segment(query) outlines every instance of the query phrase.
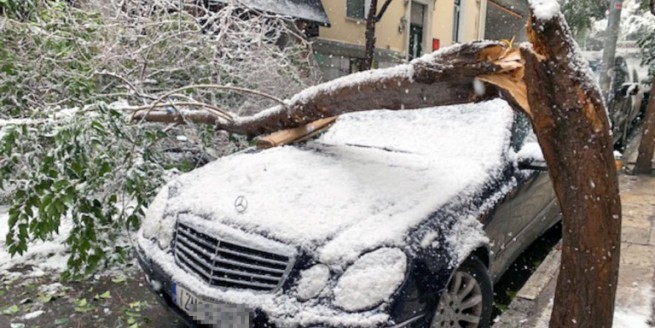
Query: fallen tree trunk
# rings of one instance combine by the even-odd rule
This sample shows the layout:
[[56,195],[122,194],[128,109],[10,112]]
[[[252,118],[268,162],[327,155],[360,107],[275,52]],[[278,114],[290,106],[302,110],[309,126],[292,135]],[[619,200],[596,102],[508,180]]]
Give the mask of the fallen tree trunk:
[[490,75],[508,70],[500,63],[496,62],[507,48],[505,44],[494,42],[479,42],[459,45],[437,53],[430,59],[423,59],[388,69],[362,72],[348,76],[306,89],[287,101],[287,106],[276,106],[251,117],[235,118],[231,123],[217,116],[201,111],[174,113],[159,111],[142,110],[135,113],[133,117],[135,121],[145,120],[151,122],[174,123],[183,123],[187,121],[214,125],[218,128],[226,131],[251,137],[290,128],[294,128],[323,118],[337,116],[344,113],[377,109],[387,109],[398,110],[465,103],[490,99],[498,96],[499,91],[492,86],[483,93],[475,92],[473,82],[479,75]]
[[610,125],[600,91],[595,84],[586,65],[577,52],[575,44],[562,15],[556,14],[551,17],[538,19],[533,15],[528,27],[528,35],[533,47],[525,46],[520,50],[525,61],[525,79],[530,107],[533,115],[533,126],[548,166],[551,179],[561,207],[563,219],[563,239],[561,263],[550,327],[590,327],[599,328],[612,326],[615,293],[617,284],[620,252],[621,214],[617,172],[614,166],[612,140],[609,133]]

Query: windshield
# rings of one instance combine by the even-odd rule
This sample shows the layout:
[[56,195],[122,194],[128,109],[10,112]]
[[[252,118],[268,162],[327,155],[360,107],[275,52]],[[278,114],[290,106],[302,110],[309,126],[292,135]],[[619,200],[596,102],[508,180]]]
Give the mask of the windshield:
[[467,156],[477,154],[485,150],[500,151],[509,142],[510,128],[513,123],[513,111],[505,101],[495,100],[474,104],[430,108],[408,111],[397,111],[383,110],[354,113],[341,116],[335,124],[316,141],[325,144],[377,148],[390,151],[430,155],[451,156]]

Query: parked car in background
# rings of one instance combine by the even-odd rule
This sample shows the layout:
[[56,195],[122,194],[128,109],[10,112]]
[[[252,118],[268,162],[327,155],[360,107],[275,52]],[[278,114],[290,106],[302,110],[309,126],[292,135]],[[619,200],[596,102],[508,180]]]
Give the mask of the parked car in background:
[[[618,55],[615,59],[615,64],[611,72],[613,76],[607,98],[607,107],[609,116],[612,123],[612,131],[615,147],[619,149],[626,146],[627,139],[638,118],[645,112],[644,102],[646,89],[641,83],[640,77],[636,68],[629,66],[625,58]],[[587,55],[590,67],[598,80],[600,72],[601,62],[599,58]]]
[[229,327],[486,327],[489,323],[493,299],[493,285],[526,247],[560,219],[560,213],[539,147],[525,118],[501,99],[481,103],[406,111],[372,111],[342,115],[329,130],[312,140],[295,145],[261,150],[252,149],[222,158],[167,183],[150,206],[138,236],[139,259],[150,286],[164,303],[187,321]]

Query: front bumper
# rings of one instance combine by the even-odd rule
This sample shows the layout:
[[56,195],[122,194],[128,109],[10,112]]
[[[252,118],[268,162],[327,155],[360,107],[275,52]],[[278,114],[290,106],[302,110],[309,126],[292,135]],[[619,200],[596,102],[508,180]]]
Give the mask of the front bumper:
[[[154,262],[144,254],[140,247],[138,250],[138,257],[139,263],[143,270],[150,290],[158,296],[157,298],[159,302],[183,321],[188,327],[204,327],[199,323],[176,304],[173,299],[173,280],[172,276],[166,273],[158,264]],[[264,313],[258,311],[254,311],[250,319],[250,327],[273,327],[268,321]]]
[[[274,294],[259,293],[250,291],[222,290],[215,288],[201,288],[207,284],[183,270],[175,263],[173,255],[160,250],[158,246],[150,241],[140,237],[138,251],[139,262],[144,271],[151,290],[157,295],[160,302],[183,320],[189,327],[204,327],[174,303],[172,290],[175,282],[184,282],[184,288],[189,289],[203,300],[231,304],[239,304],[235,299],[245,301],[242,305],[258,308],[250,314],[250,327],[389,327],[393,328],[408,327],[419,327],[424,315],[418,315],[398,324],[393,323],[388,314],[378,310],[359,313],[338,312],[324,305],[303,303],[285,294],[280,291]],[[271,318],[270,312],[275,318]]]

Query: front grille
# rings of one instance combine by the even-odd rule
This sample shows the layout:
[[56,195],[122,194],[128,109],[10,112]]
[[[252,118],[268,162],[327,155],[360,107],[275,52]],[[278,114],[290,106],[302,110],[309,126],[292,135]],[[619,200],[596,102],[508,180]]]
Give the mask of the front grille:
[[185,224],[177,223],[175,242],[175,256],[177,263],[189,271],[194,273],[212,286],[270,291],[275,290],[283,283],[291,258],[287,256],[273,253],[222,240],[203,233]]

